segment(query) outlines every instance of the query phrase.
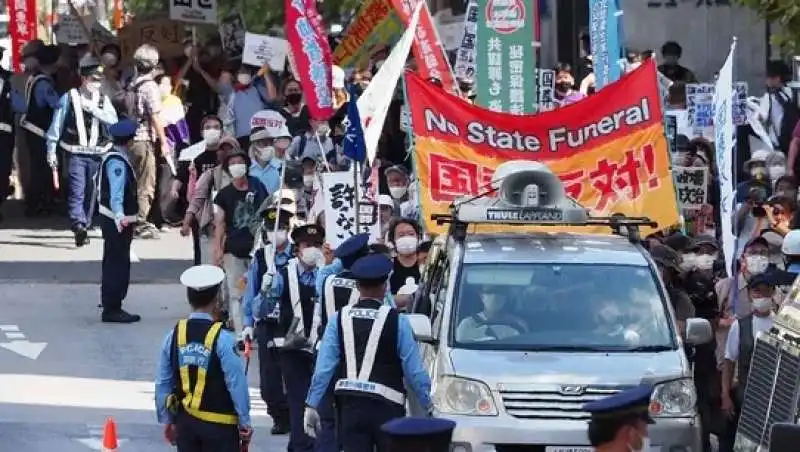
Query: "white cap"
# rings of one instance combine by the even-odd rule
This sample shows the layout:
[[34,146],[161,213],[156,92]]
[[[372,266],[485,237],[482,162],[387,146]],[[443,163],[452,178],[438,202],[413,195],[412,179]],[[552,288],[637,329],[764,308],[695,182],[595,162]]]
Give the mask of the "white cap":
[[292,138],[292,136],[287,126],[283,124],[277,131],[269,128],[267,130],[270,134],[272,139],[279,138]]
[[265,129],[261,129],[255,131],[250,134],[250,141],[256,141],[261,140],[266,138],[270,138],[269,130]]
[[795,256],[800,255],[800,230],[791,230],[783,239],[782,247],[781,250],[784,255]]
[[341,67],[334,65],[332,68],[332,88],[337,89],[343,89],[345,86],[345,72]]
[[188,288],[199,291],[211,288],[220,285],[223,281],[225,277],[224,271],[219,267],[212,265],[198,265],[191,267],[183,272],[180,278],[181,284]]
[[395,206],[394,202],[391,197],[391,196],[385,194],[381,194],[378,198],[378,202],[379,206],[388,206],[393,207]]

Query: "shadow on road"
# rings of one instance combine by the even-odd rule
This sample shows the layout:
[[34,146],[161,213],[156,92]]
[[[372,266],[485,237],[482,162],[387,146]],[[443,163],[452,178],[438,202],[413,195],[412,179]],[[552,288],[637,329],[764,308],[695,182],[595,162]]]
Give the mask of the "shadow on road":
[[[42,262],[29,262],[7,261],[0,263],[0,282],[28,283],[77,284],[99,284],[101,280],[101,261]],[[192,264],[191,259],[148,259],[140,263],[133,263],[131,270],[131,284],[177,284],[181,273]],[[56,248],[73,248],[66,246],[40,243],[41,245]]]

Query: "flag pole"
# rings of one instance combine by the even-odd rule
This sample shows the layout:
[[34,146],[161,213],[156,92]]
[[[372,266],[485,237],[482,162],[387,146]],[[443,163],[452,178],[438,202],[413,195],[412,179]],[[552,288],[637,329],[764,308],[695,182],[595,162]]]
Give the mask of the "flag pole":
[[360,205],[359,172],[359,164],[357,160],[352,160],[353,165],[354,187],[354,196],[355,218],[356,234],[360,233]]

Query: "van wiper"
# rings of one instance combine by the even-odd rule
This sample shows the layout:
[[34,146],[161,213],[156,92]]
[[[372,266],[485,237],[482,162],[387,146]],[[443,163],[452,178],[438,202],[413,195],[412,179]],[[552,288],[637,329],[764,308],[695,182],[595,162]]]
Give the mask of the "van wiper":
[[673,347],[661,345],[649,345],[647,346],[641,346],[625,349],[625,351],[640,352],[654,352],[671,351],[676,349]]
[[605,352],[614,351],[614,348],[602,347],[567,345],[538,345],[534,346],[523,347],[525,351],[556,351],[579,352],[585,351],[588,352]]

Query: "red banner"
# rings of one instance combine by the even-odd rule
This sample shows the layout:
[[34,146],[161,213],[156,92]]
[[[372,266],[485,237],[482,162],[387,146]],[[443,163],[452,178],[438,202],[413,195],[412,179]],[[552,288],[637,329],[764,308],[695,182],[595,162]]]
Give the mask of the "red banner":
[[314,119],[324,120],[330,118],[334,114],[331,87],[331,71],[332,61],[331,52],[322,22],[313,0],[285,0],[286,21],[285,32],[296,67],[310,116]]
[[11,66],[13,71],[19,71],[23,47],[30,41],[36,39],[37,33],[36,10],[36,0],[9,0],[8,5],[10,20],[9,22],[11,42]]

